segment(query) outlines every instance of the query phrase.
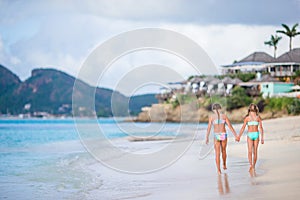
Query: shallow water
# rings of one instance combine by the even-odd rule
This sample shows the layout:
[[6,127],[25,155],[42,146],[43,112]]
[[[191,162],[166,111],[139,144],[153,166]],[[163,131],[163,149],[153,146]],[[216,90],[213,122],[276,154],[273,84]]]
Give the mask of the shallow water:
[[[147,153],[155,151],[159,151],[163,147],[164,143],[151,144],[145,145],[141,143],[131,143],[125,138],[129,136],[139,137],[142,136],[177,136],[182,134],[176,131],[183,125],[174,123],[158,124],[135,124],[116,121],[112,119],[102,119],[97,122],[90,120],[81,120],[79,123],[87,129],[91,128],[87,133],[79,135],[73,120],[69,119],[60,120],[28,119],[25,120],[1,119],[0,125],[0,199],[51,199],[55,198],[60,199],[90,199],[92,194],[100,192],[102,196],[121,198],[125,194],[130,194],[136,188],[147,191],[141,184],[141,181],[135,179],[128,183],[128,187],[118,187],[118,179],[124,179],[123,175],[117,176],[111,175],[111,170],[103,166],[89,154],[82,144],[81,139],[89,139],[111,140],[113,144],[119,148],[130,152]],[[183,129],[192,134],[197,130],[204,130],[205,124],[200,125],[200,129],[197,124],[185,124]],[[92,129],[95,124],[101,124],[102,131],[103,135]],[[122,180],[121,183],[126,183],[126,180]],[[128,188],[132,188],[129,193]]]

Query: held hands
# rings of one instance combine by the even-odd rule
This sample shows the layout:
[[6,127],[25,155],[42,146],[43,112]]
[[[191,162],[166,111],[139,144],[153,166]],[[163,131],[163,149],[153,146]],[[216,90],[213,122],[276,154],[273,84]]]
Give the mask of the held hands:
[[240,141],[240,136],[236,135],[235,137],[235,141],[238,142]]
[[209,139],[207,137],[206,139],[206,144],[210,143],[209,142]]
[[261,144],[264,144],[264,138],[261,139]]

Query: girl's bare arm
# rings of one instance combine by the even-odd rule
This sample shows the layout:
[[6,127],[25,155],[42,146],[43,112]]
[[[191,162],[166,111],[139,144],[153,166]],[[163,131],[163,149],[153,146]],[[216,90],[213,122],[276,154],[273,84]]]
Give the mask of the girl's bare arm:
[[212,117],[209,117],[209,121],[206,135],[206,143],[207,145],[209,141],[209,137],[211,129],[212,121]]
[[246,119],[245,117],[244,122],[239,134],[239,137],[241,137],[244,131],[247,124],[247,117]]
[[259,116],[259,127],[261,135],[261,143],[264,144],[264,132],[261,118]]
[[231,131],[235,137],[237,137],[237,133],[236,132],[232,126],[231,122],[230,121],[227,117],[226,115],[225,117],[226,123]]

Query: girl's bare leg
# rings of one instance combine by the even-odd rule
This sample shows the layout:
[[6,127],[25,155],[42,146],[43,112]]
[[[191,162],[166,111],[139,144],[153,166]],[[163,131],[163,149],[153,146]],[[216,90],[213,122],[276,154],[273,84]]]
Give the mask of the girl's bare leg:
[[221,174],[220,165],[220,147],[221,145],[219,144],[221,143],[215,140],[214,144],[215,152],[215,156],[216,164],[218,172],[218,174]]
[[254,141],[253,140],[254,145],[253,152],[254,156],[253,154],[253,169],[255,169],[255,167],[257,159],[258,149],[259,139],[258,139]]
[[226,162],[227,155],[226,152],[227,143],[227,139],[225,140],[224,140],[221,142],[222,152],[223,168],[225,171],[227,169]]
[[253,151],[253,144],[254,140],[253,142],[248,136],[247,138],[248,152],[248,158],[250,166],[249,172],[250,171],[253,169],[252,155]]

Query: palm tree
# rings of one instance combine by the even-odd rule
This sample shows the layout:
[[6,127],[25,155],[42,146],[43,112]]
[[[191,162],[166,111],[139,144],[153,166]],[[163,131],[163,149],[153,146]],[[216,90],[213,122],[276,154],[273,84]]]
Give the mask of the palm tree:
[[275,33],[275,35],[271,35],[271,39],[269,41],[265,41],[264,43],[265,45],[269,45],[271,48],[273,45],[274,49],[274,58],[276,58],[276,53],[278,42],[283,38],[279,36],[278,37]]
[[296,28],[298,25],[298,23],[297,23],[290,29],[286,24],[282,24],[282,26],[283,26],[285,30],[278,30],[275,32],[284,34],[290,38],[289,46],[290,52],[292,49],[292,38],[295,37],[295,36],[300,34],[300,32],[297,32]]

